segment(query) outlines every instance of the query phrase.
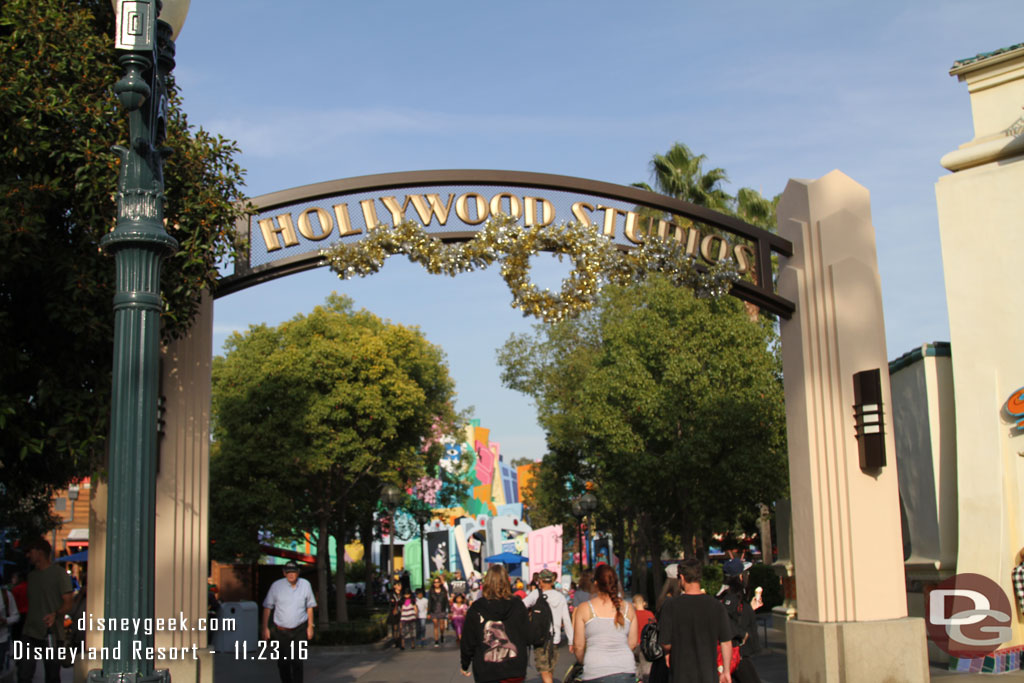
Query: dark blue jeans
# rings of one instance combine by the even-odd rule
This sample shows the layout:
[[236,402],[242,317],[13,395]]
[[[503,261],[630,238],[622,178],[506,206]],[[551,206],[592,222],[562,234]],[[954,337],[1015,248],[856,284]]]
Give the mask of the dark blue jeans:
[[[17,669],[18,683],[31,683],[35,674],[37,659],[29,657],[17,661]],[[44,677],[45,683],[60,683],[60,662],[55,658],[43,658]],[[21,637],[27,648],[42,648],[46,646],[46,640],[27,637]]]
[[[273,639],[278,641],[280,655],[277,664],[282,683],[303,683],[303,659],[298,657],[299,648],[297,643],[306,641],[307,624],[303,624],[295,629],[284,629],[274,626],[271,635]],[[291,657],[292,652],[296,653],[295,658]]]

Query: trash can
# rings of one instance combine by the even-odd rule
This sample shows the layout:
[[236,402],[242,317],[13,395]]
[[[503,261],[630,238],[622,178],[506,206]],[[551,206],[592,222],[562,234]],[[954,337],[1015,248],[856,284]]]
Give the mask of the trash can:
[[[217,613],[219,629],[210,633],[210,642],[213,649],[217,652],[235,652],[236,640],[240,645],[243,641],[247,644],[249,653],[257,651],[259,634],[258,605],[250,600],[241,602],[228,602],[222,603]],[[233,624],[233,628],[224,628],[229,624]]]

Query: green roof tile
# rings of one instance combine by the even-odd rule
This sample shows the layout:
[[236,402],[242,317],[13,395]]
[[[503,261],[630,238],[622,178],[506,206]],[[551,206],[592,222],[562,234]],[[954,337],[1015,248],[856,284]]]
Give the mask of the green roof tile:
[[923,344],[919,347],[912,350],[889,362],[889,370],[890,374],[897,372],[921,360],[927,356],[946,356],[951,357],[951,346],[949,342],[935,341],[937,342]]
[[988,52],[978,54],[972,57],[956,60],[950,70],[952,70],[981,61],[985,59],[1024,47],[1024,42],[1013,45]]

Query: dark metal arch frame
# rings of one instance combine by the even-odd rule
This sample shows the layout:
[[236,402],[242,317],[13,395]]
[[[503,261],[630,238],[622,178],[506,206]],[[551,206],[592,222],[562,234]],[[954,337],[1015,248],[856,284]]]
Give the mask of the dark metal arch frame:
[[[266,212],[304,202],[314,201],[338,195],[394,189],[448,185],[464,185],[525,187],[578,193],[637,204],[689,218],[750,240],[755,244],[756,273],[772,273],[771,258],[772,252],[785,256],[792,256],[792,244],[784,238],[735,218],[710,209],[638,188],[574,177],[530,172],[485,170],[431,170],[368,175],[312,184],[271,193],[253,199],[252,203],[259,212]],[[323,266],[322,257],[316,252],[308,252],[252,268],[248,265],[248,252],[236,260],[234,273],[219,279],[214,294],[218,298],[270,280]],[[734,283],[731,294],[786,319],[795,311],[795,304],[775,293],[771,277],[764,277],[759,284],[743,281]],[[446,242],[457,242],[472,239],[476,230],[431,233]],[[235,229],[248,240],[251,223],[245,218]]]

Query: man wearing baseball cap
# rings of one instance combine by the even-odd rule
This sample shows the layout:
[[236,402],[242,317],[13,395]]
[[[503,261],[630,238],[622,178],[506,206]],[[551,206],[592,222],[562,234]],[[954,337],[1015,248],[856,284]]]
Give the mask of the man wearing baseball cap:
[[[757,627],[755,610],[762,604],[760,596],[755,594],[754,599],[748,601],[746,597],[749,576],[748,571],[753,564],[734,557],[723,564],[724,582],[717,596],[725,607],[734,630],[733,648],[739,648],[744,657],[757,653],[760,649],[760,643],[757,636]],[[742,673],[739,668],[733,678],[740,680],[758,680],[756,673],[748,673],[751,666],[749,661],[742,659],[739,665],[744,668]]]
[[570,654],[573,650],[572,646],[574,633],[565,597],[560,591],[554,589],[556,574],[544,568],[538,575],[540,590],[533,590],[524,599],[524,603],[528,609],[533,606],[540,597],[541,590],[551,610],[553,635],[545,644],[534,648],[535,665],[544,683],[553,683],[553,672],[558,660],[558,646],[560,642],[562,628],[564,627],[570,646]]
[[310,583],[305,579],[299,578],[299,566],[293,561],[288,561],[283,568],[284,578],[276,580],[271,586],[263,603],[261,630],[261,639],[271,640],[271,631],[269,627],[271,609],[274,613],[274,640],[277,644],[279,654],[278,667],[282,683],[303,683],[303,661],[307,655],[303,647],[299,647],[299,643],[312,639],[314,630],[313,610],[317,606]]

